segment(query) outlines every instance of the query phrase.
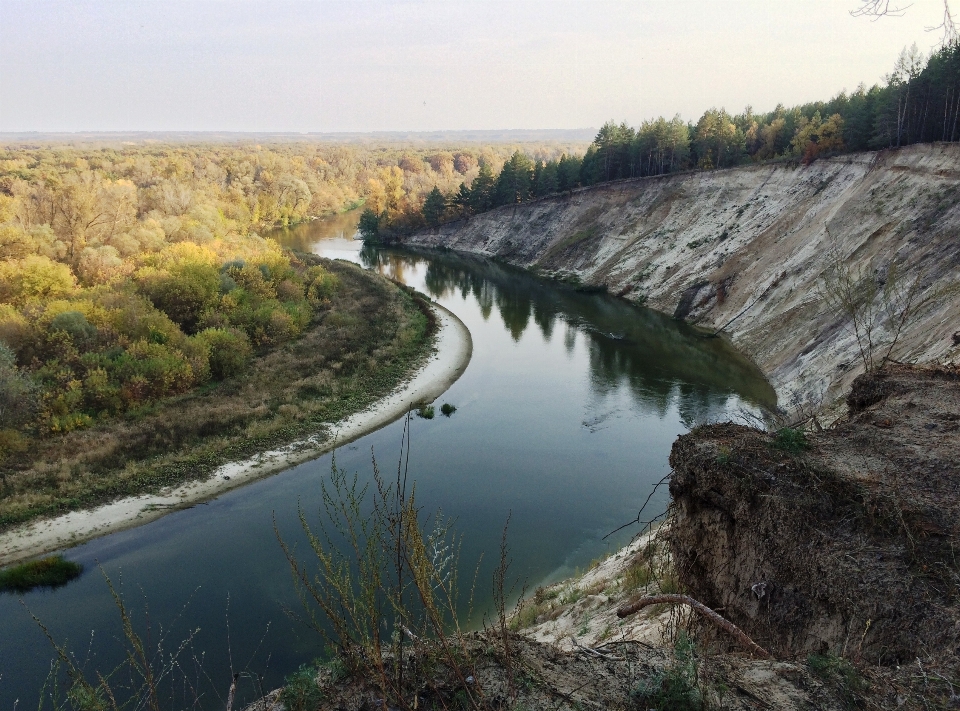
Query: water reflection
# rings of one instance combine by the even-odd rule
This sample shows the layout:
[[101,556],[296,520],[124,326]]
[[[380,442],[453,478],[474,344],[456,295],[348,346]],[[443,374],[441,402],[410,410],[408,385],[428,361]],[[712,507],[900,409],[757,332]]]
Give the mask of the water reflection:
[[358,254],[364,265],[405,284],[419,265],[426,265],[423,286],[430,297],[441,300],[456,296],[475,299],[485,320],[491,317],[494,307],[513,341],[518,343],[533,322],[546,342],[550,342],[558,321],[564,324],[564,347],[572,353],[579,333],[586,339],[589,354],[590,382],[596,395],[606,395],[625,385],[630,390],[638,407],[652,409],[664,416],[675,398],[686,427],[728,415],[728,399],[732,395],[758,409],[773,409],[777,396],[755,365],[720,338],[710,338],[698,330],[652,310],[636,307],[608,295],[589,295],[539,279],[519,269],[505,266],[487,259],[450,252],[382,249],[367,245]]

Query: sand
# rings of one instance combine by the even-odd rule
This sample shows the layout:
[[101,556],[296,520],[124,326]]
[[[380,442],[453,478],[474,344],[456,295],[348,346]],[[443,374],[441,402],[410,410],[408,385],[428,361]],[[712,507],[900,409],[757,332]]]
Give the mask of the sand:
[[190,482],[153,494],[128,497],[92,509],[75,511],[54,518],[39,520],[0,534],[0,566],[77,545],[97,537],[150,522],[170,512],[212,499],[225,492],[315,458],[337,446],[341,446],[372,432],[404,416],[414,403],[433,401],[449,388],[466,369],[472,354],[472,340],[468,329],[456,316],[439,305],[432,304],[440,325],[434,352],[422,367],[392,393],[365,410],[331,426],[329,430],[244,460],[223,465],[205,480]]

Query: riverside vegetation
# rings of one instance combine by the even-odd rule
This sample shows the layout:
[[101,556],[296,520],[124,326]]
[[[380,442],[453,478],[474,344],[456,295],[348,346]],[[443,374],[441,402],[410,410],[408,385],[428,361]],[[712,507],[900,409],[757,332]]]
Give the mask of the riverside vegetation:
[[240,150],[222,148],[109,149],[8,149],[0,165],[0,529],[46,515],[204,476],[220,464],[311,432],[368,405],[394,387],[429,347],[432,317],[420,298],[356,267],[287,252],[254,230],[308,216],[310,210],[342,205],[353,193],[330,199],[318,177],[312,192],[283,168],[305,164],[302,159],[268,152],[255,153],[256,170]]

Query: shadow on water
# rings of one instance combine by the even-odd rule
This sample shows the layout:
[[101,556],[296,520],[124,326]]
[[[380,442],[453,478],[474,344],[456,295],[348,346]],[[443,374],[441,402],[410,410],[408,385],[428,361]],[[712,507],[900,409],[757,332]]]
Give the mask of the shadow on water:
[[677,393],[684,424],[689,427],[715,418],[717,397],[734,393],[745,403],[766,411],[776,408],[776,393],[756,366],[722,338],[708,338],[706,332],[655,311],[634,305],[606,294],[586,294],[484,258],[446,251],[384,249],[366,244],[359,252],[363,264],[403,283],[418,264],[427,263],[423,286],[428,295],[439,300],[454,294],[475,299],[485,320],[497,313],[513,340],[518,342],[528,328],[536,327],[548,343],[559,332],[568,351],[572,348],[571,329],[588,337],[591,384],[599,394],[626,384],[640,407],[653,408],[663,417]]

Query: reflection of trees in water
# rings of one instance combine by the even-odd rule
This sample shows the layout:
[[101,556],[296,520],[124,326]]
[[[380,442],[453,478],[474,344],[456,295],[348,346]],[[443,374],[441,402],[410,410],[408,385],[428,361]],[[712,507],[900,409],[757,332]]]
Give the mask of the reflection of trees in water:
[[513,289],[498,289],[496,302],[502,319],[514,341],[519,341],[530,320],[531,298]]
[[531,315],[545,340],[550,341],[557,319],[564,321],[564,346],[569,354],[574,351],[578,332],[586,336],[592,389],[599,395],[610,394],[625,386],[640,405],[664,415],[675,401],[683,421],[689,425],[722,416],[734,395],[753,405],[771,408],[775,403],[775,395],[758,370],[720,338],[707,339],[687,326],[649,309],[640,309],[604,295],[586,295],[539,280],[519,270],[505,267],[488,260],[450,253],[372,252],[361,252],[365,264],[397,278],[408,268],[426,260],[426,289],[434,299],[455,294],[474,295],[486,320],[495,305],[510,336],[517,342],[530,325]]
[[540,301],[533,304],[533,315],[535,323],[538,325],[546,342],[550,342],[556,317],[555,313],[546,309]]
[[302,223],[289,227],[273,230],[266,235],[276,240],[282,245],[298,251],[307,252],[319,241],[332,239],[353,240],[357,232],[357,226],[361,210],[353,210],[323,218]]
[[731,397],[735,394],[758,405],[770,407],[774,404],[762,391],[769,388],[758,373],[749,373],[749,365],[732,359],[730,354],[710,343],[677,329],[640,329],[632,328],[629,335],[619,334],[615,337],[603,332],[588,331],[590,368],[592,390],[605,395],[623,387],[628,389],[637,403],[645,409],[656,411],[662,418],[676,401],[681,420],[688,426],[714,420],[728,412]]

